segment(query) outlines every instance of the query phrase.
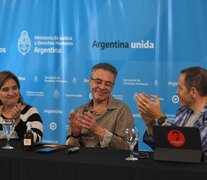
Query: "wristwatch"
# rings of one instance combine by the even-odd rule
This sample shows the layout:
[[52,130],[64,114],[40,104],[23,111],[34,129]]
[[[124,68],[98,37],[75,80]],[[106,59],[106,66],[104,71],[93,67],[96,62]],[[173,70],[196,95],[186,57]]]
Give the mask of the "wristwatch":
[[165,116],[163,116],[159,118],[157,122],[160,126],[166,121],[167,117]]

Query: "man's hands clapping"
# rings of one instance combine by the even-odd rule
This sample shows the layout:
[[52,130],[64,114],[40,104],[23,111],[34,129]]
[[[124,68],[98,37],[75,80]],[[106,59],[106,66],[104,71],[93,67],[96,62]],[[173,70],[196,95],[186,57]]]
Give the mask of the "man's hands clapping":
[[70,121],[70,125],[72,129],[73,136],[79,136],[82,128],[84,128],[96,135],[100,140],[102,140],[104,135],[104,129],[97,124],[96,120],[93,115],[90,111],[87,111],[82,114],[78,113],[73,113],[75,112],[70,113],[69,119]]

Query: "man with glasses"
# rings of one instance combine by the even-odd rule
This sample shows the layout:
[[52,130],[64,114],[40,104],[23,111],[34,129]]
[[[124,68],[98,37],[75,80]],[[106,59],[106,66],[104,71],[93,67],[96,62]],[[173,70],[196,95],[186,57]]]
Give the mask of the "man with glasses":
[[126,141],[124,137],[124,132],[125,128],[132,128],[134,125],[134,120],[131,112],[128,106],[122,102],[112,97],[111,95],[117,75],[117,71],[115,67],[110,64],[106,63],[100,63],[95,65],[92,69],[91,76],[89,80],[90,90],[93,97],[91,101],[77,108],[75,112],[70,113],[69,118],[69,122],[70,126],[68,131],[69,131],[67,138],[66,144],[73,146],[98,147],[96,148],[129,149]]

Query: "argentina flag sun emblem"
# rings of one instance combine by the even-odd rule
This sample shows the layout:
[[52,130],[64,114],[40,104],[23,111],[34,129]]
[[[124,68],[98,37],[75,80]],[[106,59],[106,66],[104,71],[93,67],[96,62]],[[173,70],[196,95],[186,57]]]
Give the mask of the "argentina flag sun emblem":
[[18,48],[19,52],[23,55],[25,55],[30,51],[31,47],[31,43],[30,39],[28,35],[28,32],[27,31],[23,31],[22,30],[21,35],[18,41]]

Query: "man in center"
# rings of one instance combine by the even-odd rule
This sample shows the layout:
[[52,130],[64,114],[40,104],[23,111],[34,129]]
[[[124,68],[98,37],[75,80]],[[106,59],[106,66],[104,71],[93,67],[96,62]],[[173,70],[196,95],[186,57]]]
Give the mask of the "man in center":
[[117,70],[113,65],[106,63],[100,63],[95,65],[92,69],[91,74],[89,81],[90,89],[92,96],[92,100],[85,104],[77,108],[75,112],[70,113],[69,118],[69,123],[70,125],[66,142],[66,144],[73,146],[77,146],[94,147],[100,148],[123,149],[128,150],[129,147],[124,137],[124,131],[126,128],[130,128],[134,127],[134,121],[133,116],[128,106],[124,103],[112,97],[111,93],[113,89],[117,75]]

